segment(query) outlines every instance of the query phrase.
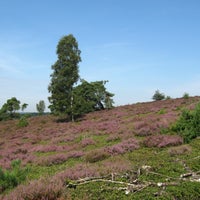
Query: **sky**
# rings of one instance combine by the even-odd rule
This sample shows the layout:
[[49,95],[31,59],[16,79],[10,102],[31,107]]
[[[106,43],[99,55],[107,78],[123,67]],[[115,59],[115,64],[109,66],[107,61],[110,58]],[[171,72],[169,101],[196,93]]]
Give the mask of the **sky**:
[[61,38],[69,34],[73,34],[77,41],[81,52],[82,62],[79,63],[80,77],[90,82],[91,81],[106,80],[110,81],[106,84],[107,90],[115,94],[114,98],[115,106],[130,104],[141,102],[152,101],[152,97],[157,89],[164,94],[173,98],[182,97],[185,92],[192,96],[200,95],[200,0],[28,0],[0,0],[0,107],[11,97],[15,97],[23,103],[29,104],[26,110],[32,112],[36,111],[36,105],[40,100],[44,100],[47,106],[49,105],[48,98],[50,95],[48,92],[48,86],[50,82],[51,66],[57,61],[56,46]]

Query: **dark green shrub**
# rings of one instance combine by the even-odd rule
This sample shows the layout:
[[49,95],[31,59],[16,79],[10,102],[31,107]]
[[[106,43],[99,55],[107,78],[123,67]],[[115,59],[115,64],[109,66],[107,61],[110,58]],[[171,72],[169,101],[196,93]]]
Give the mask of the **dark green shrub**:
[[156,90],[154,95],[153,95],[152,99],[156,101],[163,100],[165,99],[165,96],[162,92],[161,94],[159,90]]
[[189,98],[189,94],[188,93],[184,93],[183,96],[184,99],[188,99]]
[[4,169],[0,168],[0,193],[4,192],[5,190],[10,189],[15,187],[23,181],[25,180],[28,170],[28,168],[22,169],[21,166],[21,161],[19,160],[13,160],[11,164],[11,170],[2,170]]
[[166,188],[167,196],[171,198],[169,199],[186,200],[199,200],[200,198],[200,184],[197,182],[191,182],[187,181],[189,182],[182,182],[179,187],[175,186],[171,186]]
[[179,135],[183,137],[184,141],[184,142],[188,143],[189,142],[193,139],[199,136],[200,136],[200,102],[193,111],[187,110],[188,109],[183,110],[181,115],[179,119],[176,124],[172,127],[172,130],[177,132]]

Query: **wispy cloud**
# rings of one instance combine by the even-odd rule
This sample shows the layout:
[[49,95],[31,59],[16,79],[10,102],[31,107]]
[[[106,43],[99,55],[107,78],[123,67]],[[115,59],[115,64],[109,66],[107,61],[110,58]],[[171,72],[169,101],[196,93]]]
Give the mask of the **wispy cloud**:
[[10,76],[15,75],[15,76],[18,75],[22,75],[24,74],[23,69],[23,64],[21,60],[17,57],[13,55],[2,55],[1,51],[0,53],[0,71],[1,75],[4,74],[6,74]]
[[135,44],[127,42],[110,42],[108,43],[103,43],[95,45],[87,46],[86,50],[88,51],[97,50],[104,50],[108,49],[107,50],[115,48],[115,49],[120,48],[124,48],[134,46]]

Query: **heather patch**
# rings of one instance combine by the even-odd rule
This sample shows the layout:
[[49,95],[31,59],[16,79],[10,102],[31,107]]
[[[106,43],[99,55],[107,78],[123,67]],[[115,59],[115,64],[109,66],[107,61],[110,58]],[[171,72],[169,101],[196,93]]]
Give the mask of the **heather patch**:
[[81,141],[81,145],[83,148],[89,145],[95,145],[95,141],[91,138],[86,138]]
[[99,167],[95,165],[86,163],[85,164],[83,163],[84,164],[80,164],[73,166],[74,167],[68,169],[63,172],[59,173],[55,176],[57,178],[55,179],[60,179],[64,181],[67,179],[73,180],[77,180],[81,178],[90,177],[100,176]]
[[170,146],[174,146],[181,145],[183,143],[183,139],[179,136],[171,135],[153,135],[155,136],[150,136],[146,138],[145,139],[143,142],[145,146],[150,147],[158,147],[160,148]]
[[108,142],[112,142],[119,141],[121,139],[121,135],[118,134],[114,135],[115,134],[111,135],[105,140]]
[[130,139],[122,141],[122,142],[106,148],[106,150],[110,155],[114,155],[123,154],[127,152],[130,152],[134,150],[139,148],[139,144],[137,140],[135,139],[131,139],[130,137]]
[[57,179],[52,180],[48,178],[49,179],[43,179],[32,181],[27,185],[21,185],[18,187],[5,198],[8,200],[17,200],[21,199],[34,200],[42,199],[49,200],[54,200],[59,198],[63,192],[64,186],[63,182],[61,180]]
[[109,154],[103,149],[97,149],[99,150],[94,150],[87,153],[85,157],[85,161],[90,163],[94,163],[100,161],[101,161],[109,157]]
[[108,159],[104,161],[101,163],[102,169],[103,171],[100,173],[106,174],[117,173],[121,173],[129,171],[133,169],[133,165],[131,163],[128,159],[126,159],[119,157],[113,158],[115,157],[111,157],[111,159]]
[[[79,196],[72,196],[85,191],[89,191],[86,196],[90,199],[91,195],[96,194],[103,194],[102,199],[106,199],[116,192],[118,199],[134,198],[143,199],[142,193],[151,194],[152,200],[155,193],[161,192],[154,186],[135,192],[133,196],[126,195],[124,191],[115,190],[119,186],[109,183],[105,184],[99,183],[97,189],[94,183],[78,186],[75,190],[63,187],[63,183],[68,183],[68,179],[75,180],[82,178],[102,176],[111,177],[111,173],[115,179],[115,173],[117,180],[127,182],[139,180],[136,185],[138,185],[143,181],[151,181],[156,184],[161,181],[166,182],[166,176],[172,176],[170,180],[174,180],[178,178],[189,169],[195,172],[199,172],[199,141],[197,138],[193,140],[187,145],[182,145],[183,141],[181,137],[176,135],[168,135],[172,123],[176,121],[180,115],[182,107],[194,108],[199,98],[190,98],[186,100],[175,99],[159,102],[141,103],[114,108],[108,111],[104,110],[86,115],[79,122],[57,123],[55,119],[51,116],[44,116],[29,118],[29,123],[28,127],[22,127],[17,130],[16,121],[0,122],[0,166],[4,169],[11,169],[10,164],[12,160],[19,159],[22,161],[22,166],[28,165],[31,169],[27,177],[31,180],[46,176],[51,176],[46,183],[40,179],[36,181],[31,181],[25,186],[14,189],[12,199],[15,196],[22,199],[31,196],[36,196],[40,199],[43,194],[46,199],[62,198],[60,194],[70,192],[71,197],[77,200]],[[58,189],[50,183],[54,178],[62,183]],[[52,191],[42,187],[45,183]],[[107,192],[109,196],[103,196],[105,195],[100,189]],[[29,188],[29,184],[34,188],[35,193]],[[53,187],[55,187],[55,195],[53,195]],[[72,192],[77,190],[77,194]],[[161,195],[161,199],[165,197]]]
[[74,151],[67,153],[63,153],[52,155],[47,156],[38,158],[36,162],[39,165],[44,166],[48,166],[61,164],[65,162],[70,158],[79,158],[83,156],[85,154],[81,151]]
[[59,164],[61,164],[67,161],[68,159],[68,155],[66,154],[58,154],[54,155],[51,155],[43,157],[38,158],[36,162],[36,164],[43,166],[49,166]]

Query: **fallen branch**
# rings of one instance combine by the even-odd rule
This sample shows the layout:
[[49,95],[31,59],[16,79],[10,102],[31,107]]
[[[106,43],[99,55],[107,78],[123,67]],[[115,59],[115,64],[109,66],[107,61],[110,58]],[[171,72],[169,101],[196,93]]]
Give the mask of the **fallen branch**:
[[[139,182],[138,179],[133,180],[132,179],[130,184],[130,182],[118,181],[114,180],[115,177],[120,175],[114,174],[113,173],[109,175],[100,177],[88,177],[80,179],[74,182],[68,183],[67,186],[69,188],[75,188],[78,186],[87,184],[95,182],[98,182],[111,183],[125,186],[123,187],[110,187],[110,189],[114,190],[125,191],[126,194],[129,194],[130,192],[135,193],[145,189],[146,188],[150,186],[162,188],[162,190],[164,190],[166,186],[177,186],[182,182],[180,181],[200,182],[200,180],[199,171],[195,173],[194,172],[192,173],[181,174],[180,176],[176,178],[165,175],[155,172],[149,171],[149,169],[146,173],[154,174],[159,176],[166,177],[166,182],[157,182],[159,183],[154,182],[142,181],[144,182]],[[168,181],[170,180],[175,180],[173,181]],[[108,188],[105,189],[109,189],[109,186]]]

